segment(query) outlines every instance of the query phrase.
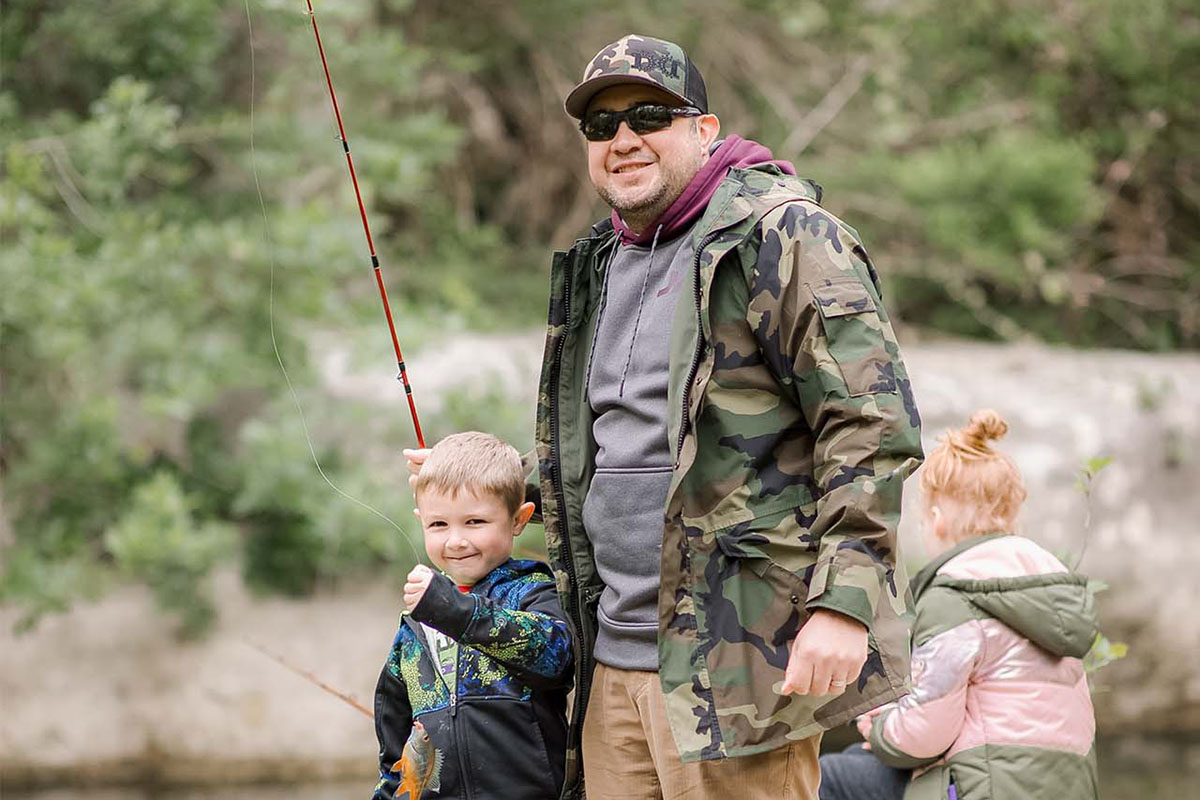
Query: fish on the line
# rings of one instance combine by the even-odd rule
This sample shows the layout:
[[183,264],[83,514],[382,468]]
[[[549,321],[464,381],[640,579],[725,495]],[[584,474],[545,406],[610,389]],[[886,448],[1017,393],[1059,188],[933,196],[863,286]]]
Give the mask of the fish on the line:
[[427,787],[435,791],[440,790],[440,775],[445,755],[433,745],[427,732],[420,721],[414,721],[413,727],[402,751],[401,758],[391,766],[391,771],[400,774],[400,781],[394,796],[395,800],[417,800]]

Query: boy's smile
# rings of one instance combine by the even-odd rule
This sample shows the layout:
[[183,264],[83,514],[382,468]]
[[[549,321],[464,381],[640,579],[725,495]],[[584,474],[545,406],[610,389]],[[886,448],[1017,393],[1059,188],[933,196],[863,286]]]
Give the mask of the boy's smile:
[[480,495],[465,489],[453,496],[432,488],[427,488],[420,492],[418,500],[418,514],[423,526],[426,553],[434,564],[461,586],[473,585],[510,558],[515,538],[522,530],[533,509],[532,504],[525,504],[512,515],[500,497],[488,494]]

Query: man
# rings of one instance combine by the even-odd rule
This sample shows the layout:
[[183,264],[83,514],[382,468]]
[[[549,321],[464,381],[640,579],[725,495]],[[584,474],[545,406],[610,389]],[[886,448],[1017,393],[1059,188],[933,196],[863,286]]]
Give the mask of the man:
[[895,551],[902,481],[921,459],[918,416],[871,262],[856,233],[818,206],[821,191],[759,145],[731,136],[718,145],[720,121],[709,112],[703,79],[680,47],[632,34],[600,50],[564,103],[586,137],[588,175],[613,215],[553,261],[549,331],[543,365],[537,432],[542,507],[549,554],[583,651],[577,661],[574,736],[580,736],[587,798],[727,798],[751,791],[765,797],[815,798],[820,732],[903,694],[907,677],[909,590]]
[[537,418],[537,497],[561,597],[579,645],[564,797],[577,796],[585,777],[588,800],[639,798],[817,797],[820,732],[905,693],[911,596],[895,551],[902,482],[920,461],[919,420],[873,266],[855,231],[820,208],[820,190],[759,144],[731,136],[721,142],[700,73],[677,44],[631,34],[599,51],[564,104],[585,136],[589,177],[613,214],[552,263],[550,315]]

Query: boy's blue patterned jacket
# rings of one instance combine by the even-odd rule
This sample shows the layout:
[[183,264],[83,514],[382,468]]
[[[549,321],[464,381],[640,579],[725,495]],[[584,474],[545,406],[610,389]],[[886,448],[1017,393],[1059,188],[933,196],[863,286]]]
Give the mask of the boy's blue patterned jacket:
[[[437,575],[414,610],[403,615],[376,689],[374,711],[380,750],[380,779],[374,794],[375,800],[393,800],[401,776],[390,769],[399,760],[415,719],[421,721],[434,747],[445,753],[438,791],[426,788],[422,798],[498,798],[554,800],[562,787],[566,739],[566,696],[571,681],[573,657],[569,625],[559,603],[550,569],[539,561],[508,560],[463,594],[445,576]],[[439,630],[459,642],[455,688],[452,693],[439,674],[436,659],[418,622]]]

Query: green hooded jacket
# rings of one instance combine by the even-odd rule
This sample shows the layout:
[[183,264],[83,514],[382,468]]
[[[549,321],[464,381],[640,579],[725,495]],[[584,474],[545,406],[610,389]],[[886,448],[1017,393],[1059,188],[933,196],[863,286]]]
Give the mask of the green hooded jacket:
[[916,602],[913,645],[915,684],[912,694],[875,718],[870,736],[871,750],[888,766],[915,770],[904,800],[947,800],[952,783],[960,800],[1093,800],[1098,796],[1094,742],[1094,715],[1081,659],[1090,649],[1098,632],[1087,578],[1066,570],[1055,558],[1028,540],[1004,533],[966,539],[918,572],[912,584]]

